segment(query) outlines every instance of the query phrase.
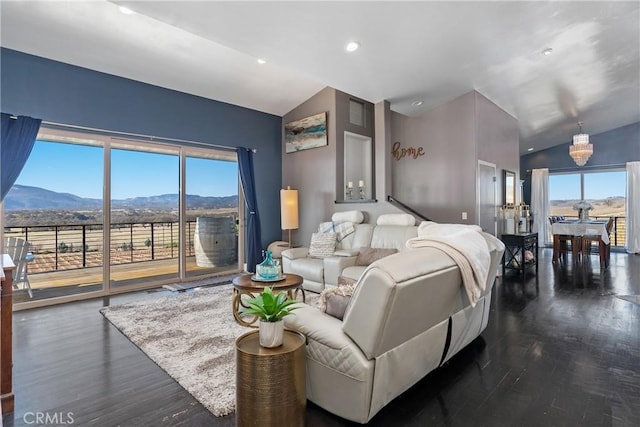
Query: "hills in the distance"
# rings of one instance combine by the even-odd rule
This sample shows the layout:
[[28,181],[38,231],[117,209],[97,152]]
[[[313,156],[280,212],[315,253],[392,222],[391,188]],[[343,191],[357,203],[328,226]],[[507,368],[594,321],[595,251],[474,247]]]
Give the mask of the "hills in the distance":
[[[4,210],[74,210],[78,211],[102,209],[102,199],[85,198],[69,193],[60,193],[38,187],[19,185],[14,185],[4,199]],[[118,200],[112,200],[111,205],[112,209],[142,209],[165,210],[175,210],[178,206],[178,194],[165,194],[154,196],[133,198]],[[189,209],[210,209],[233,208],[238,206],[238,196],[206,197],[195,195],[186,195],[186,203]]]

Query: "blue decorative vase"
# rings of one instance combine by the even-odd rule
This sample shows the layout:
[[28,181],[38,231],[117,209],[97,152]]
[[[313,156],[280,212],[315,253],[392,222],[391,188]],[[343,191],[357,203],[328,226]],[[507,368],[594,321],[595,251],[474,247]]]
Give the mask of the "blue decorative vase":
[[264,261],[256,266],[256,273],[260,278],[268,280],[277,278],[280,272],[279,268],[274,261],[272,257],[272,252],[268,250],[265,253],[265,257]]

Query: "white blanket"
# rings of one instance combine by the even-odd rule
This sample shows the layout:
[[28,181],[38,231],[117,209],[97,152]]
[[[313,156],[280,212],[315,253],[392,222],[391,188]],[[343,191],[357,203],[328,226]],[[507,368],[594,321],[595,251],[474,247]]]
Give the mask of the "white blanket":
[[473,308],[485,289],[488,277],[491,260],[489,247],[481,232],[481,228],[476,225],[452,224],[440,224],[432,222],[422,222],[418,228],[418,237],[407,240],[406,247],[411,248],[434,247],[448,254],[460,268],[465,288]]
[[341,222],[331,221],[329,222],[325,222],[320,224],[318,228],[318,232],[323,233],[336,232],[336,239],[339,243],[346,237],[355,231],[354,226],[352,222]]

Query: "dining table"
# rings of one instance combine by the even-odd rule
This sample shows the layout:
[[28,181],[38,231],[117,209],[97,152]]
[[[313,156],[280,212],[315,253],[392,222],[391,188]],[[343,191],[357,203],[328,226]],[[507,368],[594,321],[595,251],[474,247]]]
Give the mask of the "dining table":
[[[574,261],[577,261],[581,255],[582,241],[582,236],[599,236],[602,244],[609,245],[610,243],[609,235],[606,228],[607,221],[597,220],[565,220],[552,223],[553,245],[553,263],[557,262],[560,254],[560,235],[572,236],[572,254]],[[599,251],[602,264],[603,251]]]

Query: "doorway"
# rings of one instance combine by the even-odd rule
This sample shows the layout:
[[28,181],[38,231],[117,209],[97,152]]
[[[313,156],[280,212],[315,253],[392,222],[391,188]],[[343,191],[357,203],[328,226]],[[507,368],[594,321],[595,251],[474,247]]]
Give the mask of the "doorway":
[[477,203],[478,223],[482,230],[495,236],[497,233],[497,216],[496,193],[496,164],[478,160],[477,187]]

